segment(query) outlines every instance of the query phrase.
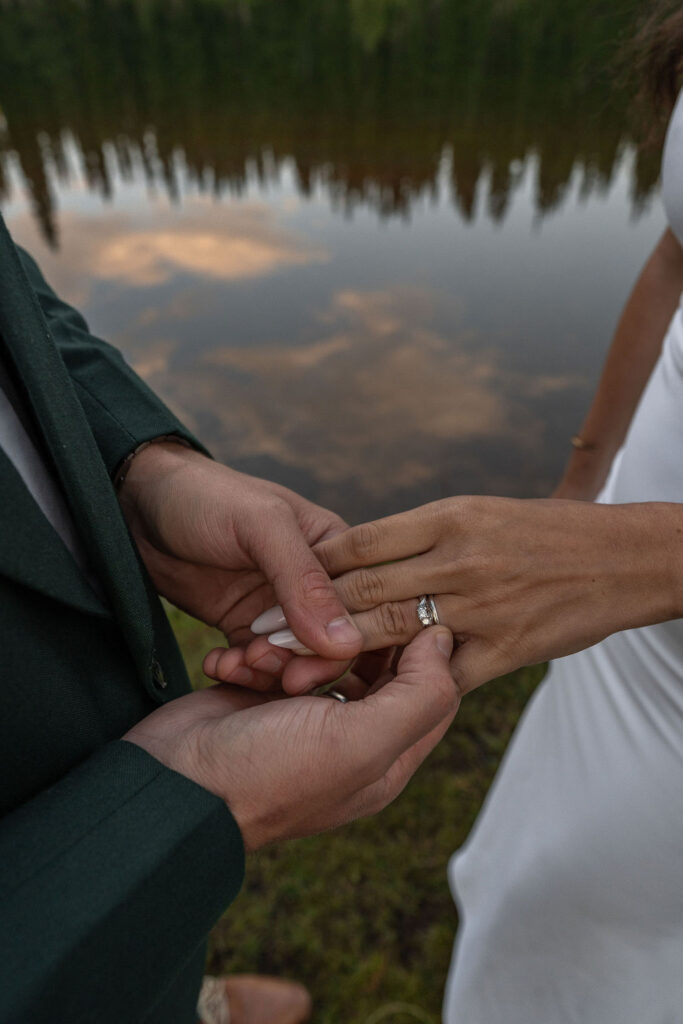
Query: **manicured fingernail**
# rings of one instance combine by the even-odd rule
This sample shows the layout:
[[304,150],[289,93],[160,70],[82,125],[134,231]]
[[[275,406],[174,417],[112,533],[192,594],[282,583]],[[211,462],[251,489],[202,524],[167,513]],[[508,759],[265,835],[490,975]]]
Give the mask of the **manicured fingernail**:
[[260,614],[251,624],[250,629],[255,634],[267,634],[277,630],[281,630],[287,627],[287,621],[282,610],[281,606],[277,605]]
[[445,657],[450,658],[453,650],[453,636],[450,632],[440,631],[436,639],[436,645]]
[[361,638],[361,634],[354,624],[348,618],[340,617],[329,622],[326,627],[327,635],[331,642],[350,645],[358,643]]
[[273,633],[267,637],[269,643],[274,646],[291,650],[298,654],[305,654],[309,655],[314,653],[309,649],[302,645],[290,629],[285,629],[280,631]]

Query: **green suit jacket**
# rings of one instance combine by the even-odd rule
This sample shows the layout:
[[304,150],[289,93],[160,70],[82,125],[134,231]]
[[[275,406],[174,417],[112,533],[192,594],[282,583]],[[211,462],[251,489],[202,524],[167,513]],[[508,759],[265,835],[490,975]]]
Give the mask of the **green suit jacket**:
[[138,444],[159,435],[175,433],[197,443],[109,345],[91,335],[82,317],[53,294],[32,259],[16,248],[0,218],[0,355],[16,381],[24,406],[64,492],[91,563],[107,597],[98,597],[0,448],[0,813],[0,1024],[133,1024],[193,1024],[207,933],[241,887],[244,849],[236,822],[220,799],[165,767],[136,746],[118,739],[131,725],[160,705],[189,691],[189,682],[171,630],[122,518],[111,482],[112,469]]

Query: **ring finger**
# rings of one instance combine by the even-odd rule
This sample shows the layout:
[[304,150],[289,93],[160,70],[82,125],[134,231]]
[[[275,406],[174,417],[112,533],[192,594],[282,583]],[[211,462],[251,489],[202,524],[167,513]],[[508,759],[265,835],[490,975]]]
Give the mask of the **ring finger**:
[[[369,651],[388,646],[398,646],[406,644],[424,627],[418,616],[418,598],[413,597],[406,600],[386,602],[368,611],[362,611],[352,615],[352,620],[364,638],[363,649]],[[448,627],[455,633],[463,630],[462,615],[465,609],[461,600],[450,595],[432,595],[440,624]]]
[[403,601],[412,597],[418,588],[427,593],[438,592],[443,585],[444,579],[443,567],[438,564],[429,552],[414,558],[374,567],[357,569],[335,579],[334,584],[338,594],[346,608],[353,613],[368,610],[389,602]]

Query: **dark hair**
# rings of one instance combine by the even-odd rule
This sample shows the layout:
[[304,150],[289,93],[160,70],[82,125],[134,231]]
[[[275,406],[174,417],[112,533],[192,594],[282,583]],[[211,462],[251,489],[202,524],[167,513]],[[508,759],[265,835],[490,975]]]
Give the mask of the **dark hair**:
[[678,0],[655,0],[637,34],[635,42],[638,67],[641,73],[641,98],[648,100],[661,120],[668,119],[683,81],[683,4]]

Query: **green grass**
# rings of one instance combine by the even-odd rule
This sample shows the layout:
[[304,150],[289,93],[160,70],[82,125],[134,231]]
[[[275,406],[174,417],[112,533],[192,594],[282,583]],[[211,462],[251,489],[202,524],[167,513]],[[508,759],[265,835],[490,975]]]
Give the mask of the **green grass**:
[[[444,983],[457,921],[445,878],[448,855],[463,842],[482,802],[522,708],[542,676],[544,667],[520,670],[467,696],[449,733],[401,795],[383,814],[325,835],[268,848],[250,857],[243,891],[211,935],[208,970],[212,973],[261,972],[300,979],[309,987],[314,999],[316,1024],[438,1024]],[[172,608],[171,616],[195,686],[207,684],[201,671],[201,656],[222,637]]]

